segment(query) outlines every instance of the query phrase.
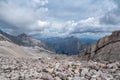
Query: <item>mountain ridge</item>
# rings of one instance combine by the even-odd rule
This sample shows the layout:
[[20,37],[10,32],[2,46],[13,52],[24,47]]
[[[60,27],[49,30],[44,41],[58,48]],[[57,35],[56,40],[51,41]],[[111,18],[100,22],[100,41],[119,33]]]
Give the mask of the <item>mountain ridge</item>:
[[113,31],[111,35],[103,37],[104,38],[99,39],[96,43],[91,45],[91,46],[88,47],[80,53],[80,58],[84,60],[91,60],[89,59],[98,60],[106,60],[111,61],[116,60],[120,60],[120,31]]
[[18,45],[22,46],[35,47],[33,46],[45,47],[43,48],[48,49],[48,47],[43,43],[41,41],[31,37],[24,33],[21,34],[17,36],[14,36],[6,33],[1,30],[0,29],[1,38],[3,35],[5,39],[6,37],[6,40],[10,41]]
[[31,37],[25,34],[24,33],[17,36],[13,36],[6,33],[2,31],[0,31],[0,55],[4,56],[15,57],[39,57],[46,56],[46,57],[50,55],[50,54],[53,55],[50,53],[55,53],[51,51],[50,51],[48,47],[43,43],[41,41]]
[[41,41],[53,49],[56,53],[61,54],[71,55],[75,55],[80,54],[78,53],[86,47],[86,46],[90,45],[90,43],[88,44],[84,42],[80,41],[80,39],[76,37],[72,36],[68,37],[62,38],[59,37],[55,37],[49,38],[40,39]]

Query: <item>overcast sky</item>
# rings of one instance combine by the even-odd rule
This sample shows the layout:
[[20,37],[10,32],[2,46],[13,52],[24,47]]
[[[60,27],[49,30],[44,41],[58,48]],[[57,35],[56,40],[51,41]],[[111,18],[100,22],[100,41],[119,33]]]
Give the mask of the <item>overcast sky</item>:
[[6,32],[16,35],[24,32],[25,33],[29,35],[35,36],[54,37],[58,36],[62,37],[74,35],[80,37],[84,37],[99,38],[106,35],[110,34],[112,31],[116,30],[120,30],[120,0],[0,0],[0,29],[4,30]]

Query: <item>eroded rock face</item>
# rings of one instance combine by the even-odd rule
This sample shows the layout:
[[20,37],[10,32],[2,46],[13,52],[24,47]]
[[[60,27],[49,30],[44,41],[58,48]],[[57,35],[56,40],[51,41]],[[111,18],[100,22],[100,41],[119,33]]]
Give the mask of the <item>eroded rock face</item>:
[[106,60],[110,61],[111,59],[111,61],[116,60],[120,60],[120,31],[115,31],[109,36],[104,37],[97,41],[98,42],[90,46],[84,50],[80,53],[80,58],[83,60],[88,60],[92,59],[99,60]]

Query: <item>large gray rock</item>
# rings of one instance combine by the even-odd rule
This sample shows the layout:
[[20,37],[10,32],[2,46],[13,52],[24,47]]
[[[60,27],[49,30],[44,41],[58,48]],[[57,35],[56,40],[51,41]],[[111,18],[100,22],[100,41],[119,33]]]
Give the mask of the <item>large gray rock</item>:
[[109,61],[120,60],[120,31],[114,31],[110,36],[106,36],[97,41],[96,43],[86,48],[85,50],[81,51],[80,55],[80,59],[84,60],[88,60],[92,59],[95,60],[93,59],[98,60],[108,60]]

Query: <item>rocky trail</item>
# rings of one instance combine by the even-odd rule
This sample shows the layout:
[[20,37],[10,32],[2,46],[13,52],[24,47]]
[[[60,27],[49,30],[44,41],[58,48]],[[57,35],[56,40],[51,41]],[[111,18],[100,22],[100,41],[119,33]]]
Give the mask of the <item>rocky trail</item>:
[[104,62],[88,61],[81,61],[74,59],[76,58],[61,55],[57,55],[55,56],[48,57],[46,58],[42,57],[38,58],[13,58],[0,56],[0,80],[120,80],[120,61],[113,62],[109,62],[105,61]]

